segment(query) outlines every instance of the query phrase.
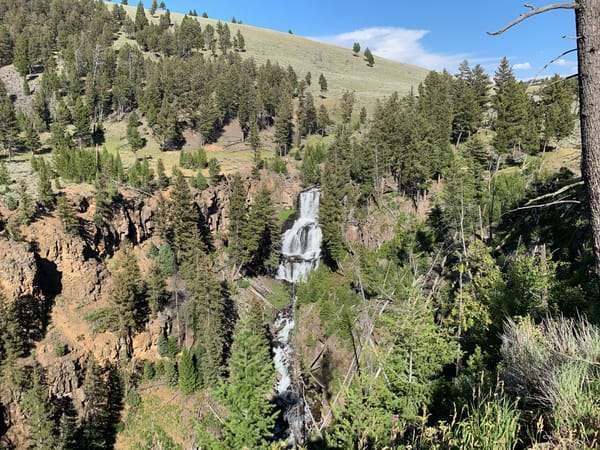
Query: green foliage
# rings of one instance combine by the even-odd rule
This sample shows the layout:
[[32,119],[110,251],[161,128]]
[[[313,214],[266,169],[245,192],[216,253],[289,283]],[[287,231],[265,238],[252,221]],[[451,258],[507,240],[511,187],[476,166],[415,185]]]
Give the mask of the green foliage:
[[48,393],[48,388],[44,383],[42,370],[39,366],[34,368],[32,375],[32,383],[31,388],[24,393],[21,402],[23,410],[27,416],[30,426],[29,435],[29,439],[31,443],[31,448],[42,450],[51,450],[55,448],[56,444],[56,439],[54,435],[54,429],[55,425],[53,417],[54,413]]
[[141,137],[139,133],[138,127],[139,123],[139,119],[136,113],[132,112],[129,117],[127,124],[127,128],[126,132],[127,138],[128,143],[132,151],[135,153],[139,150],[144,147],[145,143]]
[[0,161],[0,185],[7,185],[11,183],[10,175],[8,171],[7,167],[4,161]]
[[169,276],[173,274],[175,270],[175,266],[176,262],[175,254],[171,247],[168,243],[164,243],[160,248],[157,257],[157,263],[161,270],[165,276]]
[[261,274],[268,273],[274,269],[278,263],[279,255],[279,231],[277,227],[276,214],[271,199],[271,193],[265,189],[261,189],[256,196],[249,210],[245,226],[242,230],[241,253],[242,262],[247,272],[254,274]]
[[35,206],[32,198],[28,191],[24,181],[21,180],[18,187],[19,202],[18,211],[18,217],[19,223],[24,225],[28,225],[32,222],[35,215]]
[[555,319],[547,318],[537,325],[529,319],[525,319],[518,323],[510,319],[506,320],[502,340],[501,352],[503,360],[502,373],[508,391],[523,397],[527,403],[540,408],[548,415],[551,422],[553,437],[574,447],[583,448],[595,439],[589,430],[597,430],[600,425],[600,415],[597,405],[597,400],[600,393],[600,372],[598,368],[600,360],[600,329],[583,319],[569,319],[560,317]]
[[212,184],[216,184],[219,180],[221,176],[220,171],[221,173],[221,165],[217,159],[213,157],[209,159],[208,164],[208,168],[210,179]]
[[190,185],[195,188],[201,190],[207,189],[209,186],[208,182],[200,169],[198,171],[195,176],[193,176],[190,180]]
[[241,257],[242,247],[242,235],[246,220],[247,215],[246,200],[246,191],[240,174],[236,172],[231,179],[230,184],[231,192],[228,213],[229,220],[228,241],[228,246],[235,262],[239,262]]
[[178,365],[179,373],[179,379],[178,384],[181,391],[184,395],[188,395],[195,391],[199,386],[198,372],[195,363],[193,354],[186,349],[184,349]]
[[202,169],[208,167],[206,151],[202,148],[198,148],[195,152],[189,152],[181,151],[179,158],[179,166],[186,169]]
[[156,166],[157,176],[157,181],[159,188],[164,190],[165,189],[170,185],[170,178],[166,174],[164,164],[161,158],[159,158],[157,162],[157,168]]
[[169,295],[166,289],[165,275],[158,263],[152,263],[148,270],[146,278],[146,300],[150,308],[151,313],[154,318],[158,312],[168,303]]
[[141,160],[136,158],[135,162],[131,168],[127,172],[127,179],[132,186],[147,192],[152,192],[155,188],[155,178],[154,171],[150,167],[147,159],[145,158]]
[[153,362],[149,360],[144,360],[144,365],[142,379],[148,381],[154,380],[156,375],[155,366]]
[[278,154],[276,154],[274,158],[271,161],[270,167],[273,172],[284,175],[288,175],[288,171],[286,163],[284,159]]
[[364,57],[367,62],[367,64],[369,67],[373,67],[374,65],[374,57],[372,53],[368,47],[367,47],[364,52]]
[[201,444],[210,444],[208,448],[241,448],[264,449],[272,448],[270,442],[277,415],[274,406],[269,397],[275,378],[275,373],[270,354],[270,345],[261,320],[260,312],[255,307],[238,321],[234,332],[229,363],[229,378],[220,384],[218,396],[226,409],[226,416],[221,425],[220,442],[210,435],[205,424],[201,422],[197,429]]

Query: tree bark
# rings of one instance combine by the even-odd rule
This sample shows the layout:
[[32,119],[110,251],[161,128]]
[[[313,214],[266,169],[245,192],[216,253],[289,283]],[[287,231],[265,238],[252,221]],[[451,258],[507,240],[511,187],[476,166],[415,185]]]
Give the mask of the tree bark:
[[578,7],[575,14],[576,18],[576,29],[577,37],[581,134],[582,138],[582,157],[581,161],[582,173],[588,196],[590,223],[592,234],[592,241],[595,260],[594,269],[597,278],[600,279],[600,2],[596,0],[577,0]]

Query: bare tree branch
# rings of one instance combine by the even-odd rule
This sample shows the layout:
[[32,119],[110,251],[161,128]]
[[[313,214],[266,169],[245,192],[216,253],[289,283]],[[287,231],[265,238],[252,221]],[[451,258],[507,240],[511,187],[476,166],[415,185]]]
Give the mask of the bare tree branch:
[[532,5],[524,5],[532,10],[528,12],[523,14],[513,21],[506,25],[498,31],[491,32],[487,32],[487,34],[492,35],[497,35],[501,34],[510,28],[527,19],[530,17],[552,10],[559,9],[578,9],[578,4],[573,2],[574,3],[570,3],[554,4],[548,5],[538,8],[533,8]]
[[534,80],[546,69],[552,64],[562,57],[566,55],[577,51],[577,48],[574,48],[563,52],[559,55],[544,65],[544,67],[534,76]]

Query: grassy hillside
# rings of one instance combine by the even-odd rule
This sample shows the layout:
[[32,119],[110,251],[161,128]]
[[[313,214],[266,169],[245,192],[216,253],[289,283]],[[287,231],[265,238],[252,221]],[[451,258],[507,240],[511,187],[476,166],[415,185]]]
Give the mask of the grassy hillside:
[[[354,57],[351,49],[322,43],[286,33],[245,25],[234,24],[227,21],[233,37],[239,28],[245,39],[247,50],[243,57],[253,57],[259,65],[269,59],[273,62],[277,61],[283,67],[292,66],[300,78],[310,71],[312,75],[313,84],[317,85],[319,74],[323,73],[328,82],[328,97],[338,98],[344,90],[355,91],[359,103],[371,105],[376,98],[391,95],[395,90],[401,94],[408,93],[411,87],[415,87],[427,76],[428,70],[420,67],[375,57],[374,67],[368,67],[362,56]],[[198,18],[203,29],[208,24],[216,25],[217,19]],[[185,15],[171,12],[172,23],[179,23]],[[127,13],[134,19],[136,6],[126,6]],[[157,11],[153,19],[156,23],[162,11]]]

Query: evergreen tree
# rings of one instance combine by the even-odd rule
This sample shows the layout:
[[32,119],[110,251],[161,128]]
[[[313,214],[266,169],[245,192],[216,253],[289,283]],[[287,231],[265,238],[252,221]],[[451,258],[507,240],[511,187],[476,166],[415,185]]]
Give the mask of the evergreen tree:
[[507,59],[503,58],[495,74],[495,95],[492,100],[496,114],[495,125],[496,134],[493,140],[493,147],[500,153],[515,150],[531,153],[539,150],[539,143],[534,118],[531,100],[527,97],[525,84],[517,81]]
[[558,141],[568,136],[572,133],[574,128],[576,115],[573,111],[574,97],[573,93],[566,80],[562,80],[560,76],[556,74],[548,81],[547,86],[543,88],[541,95],[541,103],[543,123],[544,148],[550,140]]
[[184,395],[188,395],[197,390],[199,386],[198,374],[193,355],[186,349],[184,349],[180,360],[178,366],[179,377],[178,384],[181,391]]
[[328,88],[327,80],[326,79],[322,72],[319,77],[319,83],[321,96],[323,97],[326,92],[327,92]]
[[63,228],[64,232],[75,235],[78,234],[79,228],[79,222],[76,215],[75,208],[71,201],[65,196],[59,196],[57,200],[57,204],[56,213],[61,221]]
[[188,297],[186,304],[186,314],[191,328],[198,343],[197,353],[198,357],[197,364],[201,369],[202,381],[203,386],[213,386],[221,375],[223,368],[223,357],[224,345],[227,339],[225,324],[225,302],[220,284],[213,272],[212,266],[208,257],[199,246],[195,246],[187,256],[181,272],[186,282]]
[[4,161],[0,161],[0,185],[8,185],[10,182],[10,175]]
[[35,155],[36,151],[41,148],[41,144],[40,137],[38,132],[34,126],[34,122],[32,118],[26,115],[23,125],[24,130],[24,136],[22,141],[25,148],[33,154],[31,155]]
[[31,386],[23,395],[21,405],[27,417],[30,428],[29,432],[30,448],[42,450],[54,450],[57,444],[54,432],[54,412],[51,406],[48,394],[48,388],[44,383],[43,369],[39,366],[33,368],[31,379]]
[[340,110],[342,123],[345,124],[351,123],[350,122],[355,102],[355,97],[354,92],[344,91],[340,100]]
[[176,257],[177,262],[181,263],[182,259],[187,252],[192,250],[194,243],[193,241],[198,232],[198,228],[199,218],[198,213],[193,203],[193,198],[189,186],[180,170],[174,170],[175,179],[171,193],[171,199],[169,207],[169,219],[171,231],[173,247]]
[[13,58],[13,44],[11,36],[7,26],[3,23],[0,27],[0,66],[8,65],[12,62]]
[[32,64],[31,57],[29,49],[30,47],[29,38],[25,32],[19,34],[15,42],[13,60],[13,64],[21,76],[25,77],[26,75],[30,73]]
[[153,317],[156,317],[158,311],[160,311],[167,303],[169,299],[169,295],[166,289],[165,274],[157,262],[153,262],[149,267],[146,279],[146,300],[150,308],[151,313]]
[[228,244],[233,260],[237,262],[241,256],[241,249],[242,231],[246,221],[246,194],[241,176],[237,172],[232,177],[230,185],[231,192],[228,213],[229,219]]
[[317,131],[323,136],[325,135],[325,131],[327,127],[331,124],[331,120],[328,113],[326,106],[324,104],[320,104],[317,116]]
[[164,164],[161,158],[159,158],[157,162],[157,174],[158,184],[160,188],[164,190],[168,187],[170,183],[170,179],[166,173],[165,170]]
[[96,361],[92,353],[89,352],[85,367],[85,375],[82,388],[85,398],[83,413],[82,435],[80,444],[89,449],[99,450],[107,447],[107,438],[106,431],[108,415],[108,388],[103,375],[103,371]]
[[29,84],[27,80],[27,77],[24,77],[23,81],[22,90],[24,96],[28,96],[31,95],[31,92]]
[[221,176],[220,171],[221,173],[221,166],[219,162],[215,157],[209,159],[208,164],[208,168],[211,181],[212,184],[216,184],[219,180]]
[[18,187],[19,202],[18,213],[18,219],[21,224],[25,225],[29,225],[32,221],[34,217],[35,213],[35,206],[33,200],[31,196],[28,192],[24,181],[21,180]]
[[285,156],[288,152],[292,142],[292,133],[293,127],[292,120],[293,108],[291,98],[285,95],[282,95],[277,109],[275,129],[275,142],[277,146],[277,151],[280,156]]
[[174,108],[172,100],[165,97],[162,102],[162,105],[156,118],[156,122],[153,126],[153,132],[160,142],[161,150],[171,150],[180,148],[184,142],[181,126],[178,120],[176,109]]
[[364,52],[364,56],[368,66],[371,67],[373,67],[375,60],[374,62],[374,57],[372,53],[368,47],[367,47]]
[[4,83],[0,79],[0,142],[7,153],[8,151],[8,156],[12,157],[13,152],[17,146],[19,141],[18,137],[19,131],[14,106],[7,93]]
[[151,16],[154,16],[158,7],[158,1],[156,0],[152,0],[150,11],[149,11]]
[[135,28],[136,32],[139,32],[144,30],[149,24],[148,19],[146,16],[143,3],[141,0],[140,1],[137,6],[135,18]]
[[50,170],[48,166],[42,157],[39,162],[38,175],[38,185],[37,185],[39,201],[46,207],[48,207],[54,199],[50,179]]
[[359,52],[360,54],[361,47],[359,42],[354,42],[353,46],[353,50],[354,56],[358,56]]
[[131,356],[132,348],[132,336],[140,324],[145,322],[147,315],[144,287],[137,259],[135,255],[131,250],[125,249],[122,254],[117,257],[113,260],[114,264],[111,274],[112,285],[109,291],[109,298],[114,308],[110,316],[110,326],[119,336],[125,340],[127,356]]
[[252,149],[254,153],[253,160],[256,165],[260,160],[260,149],[261,143],[259,133],[258,125],[255,119],[251,121],[249,136],[249,141]]
[[144,142],[139,133],[138,127],[139,123],[139,119],[136,113],[132,112],[129,117],[127,124],[127,130],[126,132],[129,145],[132,151],[135,153],[144,146]]
[[273,403],[268,399],[275,379],[275,373],[270,353],[270,345],[260,318],[260,314],[256,306],[237,322],[229,362],[229,378],[221,384],[219,395],[227,409],[227,415],[223,424],[222,435],[223,443],[229,448],[241,448],[266,449],[271,447],[271,438],[277,415]]
[[242,232],[242,261],[247,272],[254,274],[263,274],[268,273],[274,269],[278,263],[279,251],[279,232],[276,221],[276,217],[271,198],[270,192],[263,187],[257,194],[250,208],[245,226]]
[[73,137],[78,141],[80,149],[90,144],[91,136],[91,126],[90,111],[89,109],[80,96],[76,100],[73,109],[73,124],[75,128]]

